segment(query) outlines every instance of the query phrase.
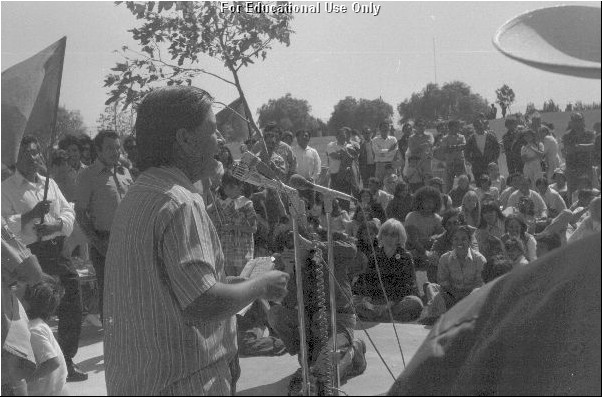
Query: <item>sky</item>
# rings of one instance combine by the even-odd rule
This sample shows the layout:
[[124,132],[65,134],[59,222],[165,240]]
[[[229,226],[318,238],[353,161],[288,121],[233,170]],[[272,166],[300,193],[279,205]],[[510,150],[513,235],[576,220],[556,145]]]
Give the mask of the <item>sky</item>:
[[[420,91],[430,82],[444,83],[456,80],[463,81],[490,102],[495,101],[495,90],[507,83],[517,95],[512,111],[523,111],[530,101],[540,108],[545,100],[552,99],[563,107],[566,103],[581,100],[586,103],[601,101],[600,81],[559,75],[535,69],[507,58],[494,48],[491,40],[499,27],[515,16],[534,9],[567,3],[555,2],[458,2],[361,2],[362,5],[381,5],[379,14],[347,12],[343,14],[330,14],[325,11],[325,1],[321,1],[321,14],[295,14],[290,46],[275,44],[266,60],[242,69],[239,75],[252,111],[269,101],[291,93],[293,97],[307,100],[312,108],[312,115],[326,122],[337,102],[347,96],[369,99],[381,97],[394,107],[415,92]],[[124,45],[137,48],[128,31],[138,23],[122,3],[119,7],[112,2],[34,2],[2,1],[0,33],[1,43],[1,70],[5,69],[27,58],[66,35],[67,39],[60,103],[71,110],[80,110],[86,124],[92,131],[96,131],[96,120],[103,111],[108,89],[103,86],[103,80],[115,63],[123,59],[115,51]],[[194,84],[209,91],[218,101],[227,103],[237,98],[236,89],[208,75],[195,79]],[[204,56],[201,63],[206,69],[229,78],[228,72],[219,61]],[[570,2],[600,7],[600,2]]]

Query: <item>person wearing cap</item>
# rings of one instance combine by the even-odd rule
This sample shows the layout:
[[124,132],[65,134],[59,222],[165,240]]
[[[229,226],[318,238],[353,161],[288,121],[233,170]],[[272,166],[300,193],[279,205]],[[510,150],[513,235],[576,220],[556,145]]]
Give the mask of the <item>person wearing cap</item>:
[[492,133],[486,130],[486,120],[479,117],[473,123],[476,132],[467,141],[465,151],[466,160],[472,165],[472,173],[477,182],[483,174],[487,174],[488,165],[492,162],[496,162],[497,163],[500,152],[500,146],[495,135]]
[[585,123],[582,113],[576,112],[571,114],[571,118],[569,124],[569,132],[562,137],[563,151],[566,161],[566,168],[565,172],[569,196],[571,196],[577,188],[578,179],[583,176],[592,179],[592,168],[594,164],[594,150],[595,136],[594,132],[585,129]]
[[431,164],[433,155],[434,137],[425,131],[426,125],[425,121],[419,118],[415,120],[414,127],[414,134],[409,137],[408,142],[408,158],[413,157],[419,158],[417,167],[422,175],[431,177],[432,173],[432,164]]

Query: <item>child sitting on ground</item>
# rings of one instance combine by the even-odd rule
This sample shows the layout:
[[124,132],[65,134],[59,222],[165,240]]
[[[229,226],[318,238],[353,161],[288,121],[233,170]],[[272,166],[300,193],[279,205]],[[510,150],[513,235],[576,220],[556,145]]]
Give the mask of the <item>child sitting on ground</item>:
[[51,330],[47,323],[58,307],[64,292],[57,280],[49,276],[45,276],[43,281],[32,287],[27,287],[23,299],[29,319],[29,327],[31,338],[31,344],[37,364],[37,368],[27,381],[29,395],[44,395],[49,396],[68,395],[65,388],[68,373],[67,366],[62,351]]

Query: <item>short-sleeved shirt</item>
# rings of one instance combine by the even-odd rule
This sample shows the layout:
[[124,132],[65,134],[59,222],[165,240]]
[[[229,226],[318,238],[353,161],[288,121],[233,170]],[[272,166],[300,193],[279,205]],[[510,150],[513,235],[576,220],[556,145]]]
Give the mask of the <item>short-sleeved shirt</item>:
[[38,318],[30,321],[29,326],[31,337],[31,343],[36,361],[37,366],[53,358],[57,358],[59,362],[59,367],[46,376],[28,382],[28,391],[29,395],[45,396],[51,396],[64,395],[63,390],[65,386],[68,373],[66,362],[61,349],[52,332],[51,328],[42,320]]
[[423,159],[430,158],[432,155],[432,148],[434,144],[434,139],[432,135],[426,132],[422,134],[417,134],[415,133],[410,136],[408,140],[408,146],[409,156],[417,156]]
[[228,362],[236,355],[236,325],[234,316],[221,321],[187,320],[183,314],[184,310],[218,282],[225,283],[224,258],[216,230],[206,211],[204,202],[190,181],[181,170],[173,167],[150,168],[140,175],[117,210],[111,234],[106,261],[104,307],[106,382],[109,395],[156,395],[170,385],[211,366]]
[[379,162],[391,162],[394,158],[397,150],[389,151],[390,148],[397,145],[397,139],[393,136],[388,136],[384,139],[380,135],[375,137],[371,140],[374,156],[374,161],[378,163]]
[[335,153],[345,148],[345,145],[339,145],[337,141],[329,142],[326,147],[327,159],[330,173],[335,174],[339,172],[341,164],[341,160],[331,158],[329,154]]
[[94,227],[98,231],[110,231],[116,209],[124,197],[133,181],[127,169],[123,167],[107,167],[98,160],[82,172],[78,178],[76,208],[80,208],[88,212]]

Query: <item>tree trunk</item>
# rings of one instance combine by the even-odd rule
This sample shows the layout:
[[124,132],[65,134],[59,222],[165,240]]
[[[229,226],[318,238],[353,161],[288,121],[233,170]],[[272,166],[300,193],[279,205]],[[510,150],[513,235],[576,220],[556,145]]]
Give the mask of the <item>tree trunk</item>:
[[258,127],[255,123],[253,116],[241,86],[237,71],[231,66],[228,67],[233,75],[235,84],[243,103],[246,115],[246,117],[250,122],[252,129],[254,130],[252,134],[250,127],[249,129],[249,138],[251,138],[255,131],[259,131]]

